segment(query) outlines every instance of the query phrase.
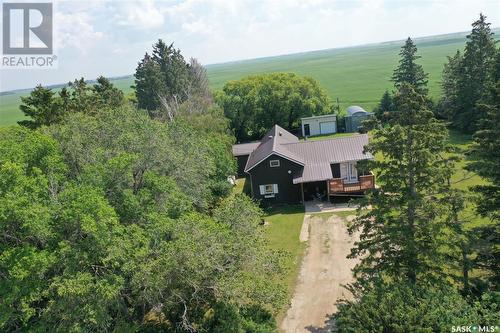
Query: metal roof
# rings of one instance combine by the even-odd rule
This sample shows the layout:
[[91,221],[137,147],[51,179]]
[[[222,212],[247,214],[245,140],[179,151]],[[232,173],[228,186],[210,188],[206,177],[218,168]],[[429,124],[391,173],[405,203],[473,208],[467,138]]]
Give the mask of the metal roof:
[[354,105],[355,106],[349,106],[346,111],[347,111],[348,116],[352,116],[354,114],[359,112],[368,113],[362,107]]
[[259,141],[255,142],[253,142],[240,144],[236,144],[232,146],[232,151],[234,156],[238,156],[249,155],[262,143]]
[[233,153],[237,156],[235,152],[250,151],[248,150],[253,149],[250,153],[245,170],[247,172],[264,160],[274,154],[292,161],[303,166],[302,173],[294,175],[293,184],[299,183],[325,180],[333,178],[331,170],[331,164],[336,163],[369,159],[373,158],[372,154],[364,152],[364,148],[368,143],[368,134],[359,134],[351,136],[338,138],[314,141],[299,141],[297,137],[277,125],[270,130],[266,134],[261,141],[262,142],[243,144],[233,146]]
[[331,171],[331,164],[358,160],[371,159],[374,157],[369,153],[364,153],[364,146],[368,144],[368,134],[362,134],[345,137],[324,140],[312,141],[302,141],[297,143],[285,144],[287,149],[299,156],[305,161],[302,175],[297,175],[294,179],[293,183],[298,183],[314,181],[319,181],[333,178]]
[[275,125],[272,129],[267,132],[263,138],[260,145],[250,154],[244,171],[247,172],[268,157],[273,154],[279,155],[296,163],[303,165],[304,163],[300,157],[295,155],[295,154],[284,147],[284,143],[292,143],[299,142],[298,138],[284,129],[277,125]]

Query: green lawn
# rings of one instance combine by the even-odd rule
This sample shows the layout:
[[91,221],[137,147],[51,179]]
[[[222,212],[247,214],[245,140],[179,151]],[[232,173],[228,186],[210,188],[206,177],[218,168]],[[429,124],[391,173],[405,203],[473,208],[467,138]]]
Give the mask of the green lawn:
[[309,137],[306,139],[309,141],[313,141],[324,140],[329,139],[342,137],[346,137],[358,134],[359,133],[332,133],[334,134],[321,135]]
[[[239,79],[247,75],[280,71],[293,72],[302,75],[308,75],[318,80],[333,100],[339,99],[341,110],[350,105],[359,105],[370,111],[377,103],[384,91],[393,87],[390,78],[393,70],[397,64],[399,50],[404,41],[398,41],[346,48],[317,51],[212,65],[207,66],[208,75],[212,88],[219,89],[228,81]],[[465,33],[452,34],[422,38],[416,38],[415,42],[422,57],[420,62],[429,74],[429,89],[431,97],[437,98],[440,94],[441,72],[447,56],[453,55],[457,49],[463,49],[465,41]],[[25,91],[12,95],[0,96],[0,125],[6,125],[14,123],[23,117],[18,109],[19,97],[29,93]],[[131,92],[130,86],[133,85],[133,76],[113,80],[113,83],[127,94]],[[498,39],[500,29],[494,29]]]
[[[454,187],[463,190],[470,190],[470,188],[476,185],[480,185],[487,184],[487,181],[473,172],[466,170],[466,166],[469,161],[465,153],[472,142],[472,138],[470,135],[462,134],[454,130],[450,130],[449,142],[459,149],[458,156],[462,159],[455,164],[455,171],[451,179]],[[460,217],[465,221],[467,227],[473,227],[490,223],[489,219],[478,216],[475,210],[475,205],[472,200],[468,200],[465,208]]]
[[[286,259],[285,265],[286,274],[280,278],[287,285],[287,297],[290,301],[293,295],[295,285],[299,274],[300,264],[305,253],[306,246],[306,242],[300,242],[299,237],[304,217],[304,209],[303,205],[281,205],[266,209],[265,221],[268,223],[266,227],[266,238],[271,249],[278,250],[285,250],[289,255]],[[284,307],[278,317],[278,322],[280,322],[288,307]]]
[[232,193],[234,194],[238,194],[243,193],[243,190],[246,182],[246,178],[238,178],[237,180],[236,178],[236,183],[233,189]]

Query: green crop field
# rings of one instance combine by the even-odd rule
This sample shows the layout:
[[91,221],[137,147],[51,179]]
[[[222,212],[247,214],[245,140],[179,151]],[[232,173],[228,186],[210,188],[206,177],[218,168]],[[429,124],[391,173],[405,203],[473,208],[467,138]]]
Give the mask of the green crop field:
[[[298,74],[311,76],[319,81],[334,101],[338,98],[342,109],[353,104],[359,105],[370,110],[376,105],[385,89],[391,89],[390,79],[392,72],[398,61],[398,52],[404,41],[397,41],[370,45],[310,52],[211,65],[207,66],[208,73],[211,84],[214,89],[219,89],[228,81],[238,79],[251,74],[274,72],[279,71],[294,72]],[[463,49],[465,42],[465,32],[445,35],[436,36],[414,39],[422,59],[419,60],[429,74],[429,86],[431,97],[438,98],[440,91],[441,71],[448,55],[453,55],[457,49]],[[22,114],[19,109],[20,96],[26,95],[30,91],[23,91],[8,95],[0,95],[0,125],[12,124],[23,118]],[[127,77],[114,80],[112,82],[127,94],[131,92],[133,77]],[[499,39],[500,29],[493,29]]]

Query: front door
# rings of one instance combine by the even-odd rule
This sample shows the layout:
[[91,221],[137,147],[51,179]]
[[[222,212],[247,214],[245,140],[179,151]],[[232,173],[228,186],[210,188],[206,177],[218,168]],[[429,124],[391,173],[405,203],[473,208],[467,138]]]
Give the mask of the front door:
[[358,180],[358,175],[356,166],[356,162],[348,162],[346,163],[341,163],[340,172],[341,170],[341,177],[344,181],[345,182],[350,183],[359,181]]
[[350,182],[357,182],[358,180],[358,175],[356,166],[356,162],[352,162],[348,163]]
[[306,137],[310,136],[310,125],[308,124],[304,124],[304,136]]

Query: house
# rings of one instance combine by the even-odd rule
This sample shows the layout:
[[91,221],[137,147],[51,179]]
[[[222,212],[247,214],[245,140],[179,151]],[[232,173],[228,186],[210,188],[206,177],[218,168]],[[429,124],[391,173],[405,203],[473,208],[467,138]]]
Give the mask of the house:
[[259,146],[261,142],[257,141],[258,142],[254,142],[232,145],[232,152],[237,161],[237,176],[241,177],[245,176],[245,168],[249,155]]
[[305,137],[320,135],[331,134],[337,132],[337,117],[334,113],[329,115],[316,116],[301,118],[302,136]]
[[298,203],[316,198],[326,200],[333,196],[361,194],[366,190],[375,186],[373,173],[359,170],[358,165],[359,161],[373,158],[372,154],[364,152],[364,147],[368,142],[368,136],[364,134],[357,134],[352,136],[315,141],[301,141],[295,136],[276,124],[272,129],[268,131],[261,141],[247,144],[238,144],[233,147],[233,152],[237,158],[246,162],[243,172],[249,176],[252,197],[271,203],[279,202],[288,203]]
[[362,126],[362,122],[372,115],[372,113],[369,113],[359,106],[351,106],[347,108],[347,114],[344,119],[345,119],[345,132],[358,132]]

